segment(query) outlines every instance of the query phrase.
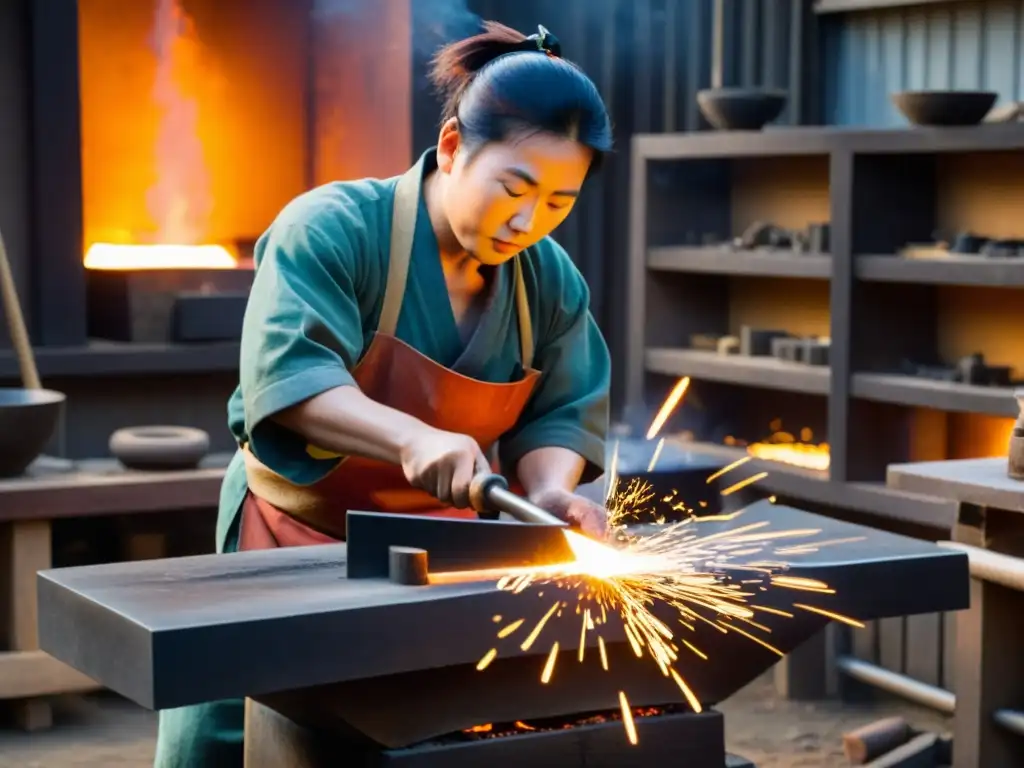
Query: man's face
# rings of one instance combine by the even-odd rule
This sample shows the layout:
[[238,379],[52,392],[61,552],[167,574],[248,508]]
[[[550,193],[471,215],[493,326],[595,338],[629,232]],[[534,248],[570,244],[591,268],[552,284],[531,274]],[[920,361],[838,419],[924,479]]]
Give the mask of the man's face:
[[443,132],[438,151],[440,168],[450,175],[444,197],[444,208],[453,232],[460,245],[485,265],[499,265],[550,234],[568,215],[576,201],[592,160],[592,150],[571,139],[544,133],[528,134],[519,139],[485,145],[471,154],[459,149],[459,138],[456,130],[454,137]]

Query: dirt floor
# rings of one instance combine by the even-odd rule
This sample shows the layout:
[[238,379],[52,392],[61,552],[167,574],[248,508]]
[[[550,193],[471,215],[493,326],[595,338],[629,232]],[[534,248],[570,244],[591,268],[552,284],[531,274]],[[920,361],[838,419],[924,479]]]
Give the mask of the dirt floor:
[[[779,701],[768,678],[756,682],[724,704],[729,749],[754,761],[758,768],[839,768],[847,764],[841,751],[841,733],[890,714],[902,714],[915,727],[940,732],[948,730],[948,723],[935,714],[896,702],[856,707],[831,702],[811,704]],[[31,734],[0,730],[0,768],[147,768],[151,766],[156,732],[156,716],[112,695],[67,698],[58,702],[56,726],[50,731]]]

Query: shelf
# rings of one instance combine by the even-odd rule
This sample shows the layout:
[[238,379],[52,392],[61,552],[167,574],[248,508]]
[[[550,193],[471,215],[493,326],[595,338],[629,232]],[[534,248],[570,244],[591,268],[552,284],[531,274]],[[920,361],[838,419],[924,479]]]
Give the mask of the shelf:
[[[756,487],[778,496],[833,508],[868,514],[879,518],[931,528],[944,533],[951,531],[955,519],[956,507],[950,501],[919,493],[889,488],[884,483],[854,482],[833,482],[828,479],[827,473],[793,466],[778,462],[753,458],[744,465],[745,470],[736,472],[736,482],[760,472],[768,472],[767,476],[756,483]],[[676,440],[675,444],[687,450],[732,461],[747,455],[744,449],[705,443],[688,442]]]
[[812,366],[782,361],[769,357],[727,356],[700,350],[665,348],[647,348],[645,356],[646,369],[650,372],[679,377],[688,376],[698,379],[762,388],[822,395],[828,395],[830,384],[830,369],[823,366]]
[[116,460],[100,459],[84,460],[65,464],[58,460],[38,459],[24,476],[0,480],[0,521],[86,517],[119,514],[130,514],[190,509],[210,509],[216,507],[225,470],[233,455],[213,453],[206,457],[198,468],[189,470],[147,471],[125,469]]
[[1024,258],[989,258],[954,254],[947,258],[935,259],[910,259],[889,255],[860,255],[855,257],[855,276],[864,281],[948,285],[1004,287],[1009,288],[1024,287]]
[[1024,512],[1024,482],[1010,479],[1007,474],[1007,459],[1003,457],[894,464],[888,468],[887,479],[889,486],[911,492],[920,492],[926,490],[950,499],[956,504],[960,503],[1015,512]]
[[903,8],[917,6],[933,5],[954,2],[958,0],[816,0],[813,10],[818,14],[825,14],[877,10],[891,8]]
[[829,279],[831,275],[832,265],[831,257],[827,254],[809,253],[743,251],[721,246],[699,247],[668,246],[651,248],[648,252],[648,267],[653,270],[729,275]]
[[[236,342],[193,344],[139,344],[95,341],[81,347],[57,348],[39,348],[35,350],[37,366],[41,377],[89,377],[168,374],[228,373],[238,371],[240,345]],[[20,375],[16,357],[12,351],[4,350],[0,352],[0,380],[18,379]]]
[[1012,151],[1024,150],[1024,123],[987,124],[983,123],[975,126],[939,128],[908,127],[901,129],[868,130],[825,127],[781,127],[756,131],[707,131],[671,134],[639,134],[634,137],[633,153],[635,160],[660,161],[696,159],[815,155],[843,152],[859,154],[911,154]]
[[916,407],[999,416],[1016,417],[1019,411],[1013,388],[977,386],[953,382],[938,381],[905,375],[870,373],[856,373],[852,376],[851,393],[853,397],[880,402]]

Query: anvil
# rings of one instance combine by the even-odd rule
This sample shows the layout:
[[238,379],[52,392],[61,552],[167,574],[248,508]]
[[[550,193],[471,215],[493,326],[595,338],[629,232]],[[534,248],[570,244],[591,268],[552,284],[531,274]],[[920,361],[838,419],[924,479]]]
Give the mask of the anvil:
[[[566,557],[563,529],[488,521],[460,521],[352,513],[347,544],[58,569],[39,573],[39,643],[46,652],[145,707],[159,709],[236,697],[254,698],[299,724],[323,731],[335,730],[384,750],[402,749],[485,722],[499,723],[618,709],[620,689],[635,707],[687,705],[681,690],[648,659],[637,659],[614,616],[603,630],[610,670],[601,670],[593,632],[585,636],[586,658],[579,663],[580,617],[570,609],[547,623],[541,639],[525,652],[515,638],[496,640],[496,618],[537,623],[565,588],[549,584],[517,595],[497,588],[493,579],[405,587],[386,578],[389,546],[427,549],[431,572],[517,566]],[[795,600],[859,620],[964,609],[968,604],[969,577],[967,555],[928,543],[842,522],[763,501],[728,520],[700,523],[702,535],[767,520],[771,530],[818,529],[818,535],[800,540],[808,550],[790,556],[787,575],[825,581],[835,594],[807,596],[776,588],[765,591],[758,604],[785,609]],[[708,657],[682,653],[676,667],[706,711],[777,663],[779,655],[745,637],[698,621],[693,631],[679,634]],[[792,617],[758,613],[757,621],[770,629],[770,644],[787,654],[830,622],[822,614],[795,611]],[[704,746],[686,765],[720,768],[725,762],[720,723],[712,728],[713,747]],[[538,679],[555,640],[561,649],[553,678],[545,685]],[[477,661],[492,647],[499,656],[485,671],[476,671]],[[814,550],[813,541],[852,540]]]

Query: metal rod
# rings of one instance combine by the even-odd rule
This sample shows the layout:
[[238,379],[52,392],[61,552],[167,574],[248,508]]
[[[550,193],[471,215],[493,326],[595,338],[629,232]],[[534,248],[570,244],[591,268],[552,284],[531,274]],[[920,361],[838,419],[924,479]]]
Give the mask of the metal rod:
[[505,513],[520,522],[541,525],[567,526],[566,522],[509,490],[508,481],[500,475],[484,472],[473,478],[470,488],[470,496],[471,506],[478,512],[489,510]]
[[1007,730],[1020,736],[1024,736],[1024,712],[1006,709],[995,711],[993,718],[997,723]]
[[[877,665],[847,656],[837,658],[837,666],[843,673],[862,682],[950,716],[955,713],[956,701],[955,694],[947,690],[918,681],[912,678],[883,668]],[[1020,736],[1024,736],[1024,712],[1008,709],[1000,709],[993,713],[994,721],[1005,729]]]
[[968,553],[970,573],[973,578],[1000,585],[1009,589],[1020,592],[1024,592],[1024,559],[1006,555],[957,542],[943,541],[936,544],[942,547],[956,550]]
[[844,657],[837,659],[837,667],[845,674],[855,679],[916,703],[946,714],[952,715],[955,710],[956,695],[944,689],[921,682],[909,677],[851,657]]
[[711,84],[712,88],[719,89],[723,87],[724,47],[724,0],[714,0],[713,12]]
[[511,516],[520,522],[547,525],[566,526],[565,522],[520,496],[498,486],[493,486],[487,490],[486,497],[495,508]]

